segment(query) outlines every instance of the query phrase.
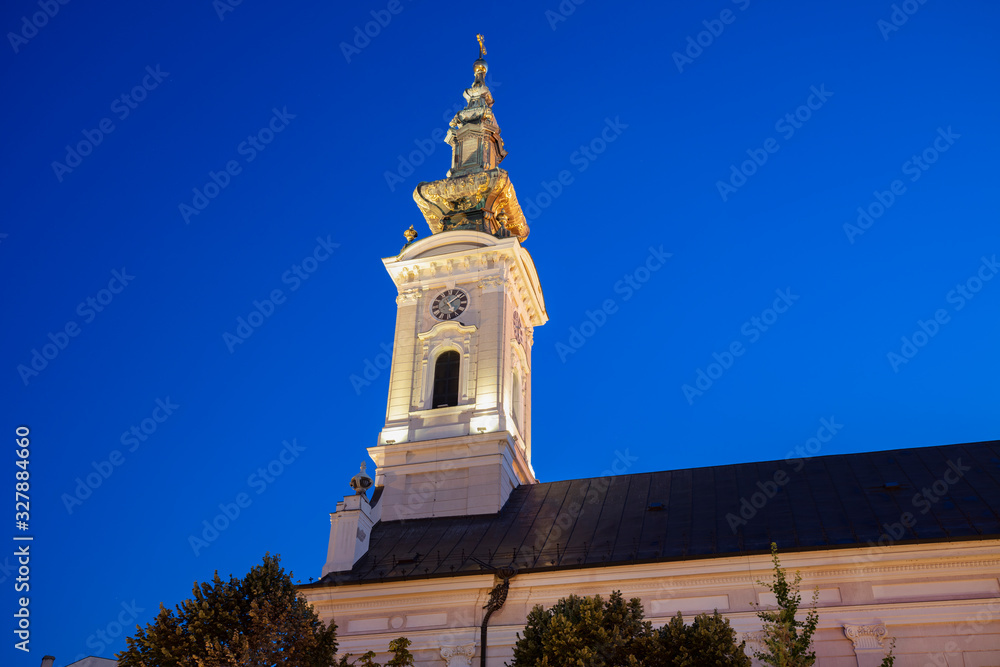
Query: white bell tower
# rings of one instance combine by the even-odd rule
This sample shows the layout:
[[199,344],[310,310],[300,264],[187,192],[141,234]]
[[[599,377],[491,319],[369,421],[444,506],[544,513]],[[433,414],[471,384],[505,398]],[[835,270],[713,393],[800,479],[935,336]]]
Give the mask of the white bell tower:
[[368,451],[377,464],[376,487],[382,487],[383,519],[494,513],[500,509],[515,486],[536,481],[531,466],[531,358],[532,330],[547,320],[537,274],[530,256],[515,237],[499,238],[473,229],[438,233],[408,245],[399,256],[383,260],[398,289],[396,330],[386,420],[377,445]]
[[498,512],[515,486],[536,482],[531,465],[531,348],[534,328],[548,321],[534,262],[522,245],[529,231],[507,172],[498,166],[506,154],[493,110],[493,98],[484,80],[487,69],[483,48],[474,66],[475,82],[463,93],[468,105],[453,118],[445,141],[452,146],[452,166],[446,179],[418,184],[413,195],[433,235],[418,241],[411,227],[401,254],[383,261],[398,290],[396,328],[386,420],[377,444],[368,451],[378,466],[375,485],[381,489],[382,520],[491,513]]
[[348,569],[367,551],[371,528],[381,521],[497,513],[517,485],[537,483],[531,464],[531,351],[534,328],[548,321],[541,288],[532,258],[522,245],[530,232],[507,172],[498,166],[506,155],[492,108],[494,101],[486,83],[485,49],[480,39],[480,57],[474,62],[474,83],[463,93],[468,104],[452,119],[445,141],[452,146],[452,162],[447,178],[418,184],[413,195],[432,233],[419,241],[412,226],[405,234],[407,243],[398,255],[382,260],[397,289],[397,312],[386,419],[376,445],[367,450],[377,466],[371,501],[363,488],[340,504],[332,519],[329,553],[323,573]]

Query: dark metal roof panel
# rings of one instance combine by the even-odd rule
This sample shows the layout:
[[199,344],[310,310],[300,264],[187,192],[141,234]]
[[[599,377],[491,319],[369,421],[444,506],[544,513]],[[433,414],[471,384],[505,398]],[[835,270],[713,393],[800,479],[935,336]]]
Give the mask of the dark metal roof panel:
[[[574,481],[566,500],[563,510],[566,514],[561,523],[566,526],[564,533],[566,537],[564,553],[564,562],[574,565],[582,565],[589,556],[593,543],[593,535],[596,518],[601,508],[596,490],[591,494],[595,480],[582,479]],[[588,502],[589,496],[593,502]]]
[[[838,455],[554,482],[518,487],[498,514],[379,522],[372,529],[369,550],[349,572],[331,573],[308,587],[477,573],[513,565],[521,571],[531,571],[767,553],[772,540],[785,551],[867,546],[880,540],[905,543],[959,539],[1000,538],[1000,440],[969,444]],[[902,525],[904,518],[912,519],[910,528]]]
[[[668,519],[667,502],[669,495],[670,475],[650,474],[650,479],[647,497],[647,509],[639,537],[638,560],[655,560],[661,556],[666,536],[667,523]],[[650,508],[655,502],[656,508]]]
[[664,553],[664,558],[671,560],[683,558],[688,555],[690,529],[693,518],[693,504],[692,499],[693,487],[691,470],[682,470],[668,473],[671,478],[671,488],[670,499],[668,503],[668,520],[666,542]]

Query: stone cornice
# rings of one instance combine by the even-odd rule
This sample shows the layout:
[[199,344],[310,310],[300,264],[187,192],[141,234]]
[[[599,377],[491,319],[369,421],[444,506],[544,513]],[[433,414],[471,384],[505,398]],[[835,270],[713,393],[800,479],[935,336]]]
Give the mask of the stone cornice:
[[418,592],[402,593],[398,592],[391,596],[375,598],[367,597],[353,597],[346,600],[339,600],[331,598],[316,598],[310,596],[311,603],[316,607],[333,608],[341,612],[380,610],[404,611],[438,607],[475,605],[482,600],[481,590],[490,588],[493,575],[483,576],[485,583],[480,587],[471,590],[424,594]]
[[[770,580],[770,568],[761,567],[770,562],[763,556],[732,558],[564,570],[549,572],[523,572],[512,584],[508,600],[515,601],[530,596],[543,599],[552,595],[560,596],[567,585],[590,589],[604,589],[611,585],[635,595],[644,596],[663,590],[665,597],[678,597],[678,592],[727,590],[737,586],[752,587],[760,580]],[[788,571],[801,570],[803,577],[803,591],[815,585],[869,582],[874,578],[887,575],[894,580],[905,574],[917,575],[948,570],[965,577],[980,574],[995,577],[1000,568],[1000,557],[992,558],[961,556],[944,557],[935,555],[933,546],[922,555],[930,561],[912,562],[912,558],[921,557],[921,551],[908,544],[905,553],[896,555],[893,560],[904,557],[911,562],[858,568],[847,562],[841,567],[827,566],[823,568],[796,567],[792,554],[786,555],[782,565]],[[369,583],[349,584],[325,589],[355,596],[399,595],[399,582]],[[439,587],[442,581],[449,581],[455,591],[482,588],[476,581],[479,575],[460,575],[453,577],[440,577],[422,580],[426,584]],[[692,567],[716,566],[718,576],[702,576],[675,571]],[[832,550],[825,552],[829,556],[843,557]],[[586,582],[580,580],[581,572],[587,572]],[[744,570],[738,574],[732,572],[737,569]],[[951,551],[958,545],[951,543]],[[463,580],[468,580],[468,586],[463,585]]]
[[530,255],[515,238],[499,239],[478,231],[451,231],[419,240],[407,246],[398,256],[382,259],[403,300],[401,305],[419,296],[420,291],[463,282],[500,280],[505,288],[516,292],[525,308],[529,326],[541,326],[548,319],[536,269]]

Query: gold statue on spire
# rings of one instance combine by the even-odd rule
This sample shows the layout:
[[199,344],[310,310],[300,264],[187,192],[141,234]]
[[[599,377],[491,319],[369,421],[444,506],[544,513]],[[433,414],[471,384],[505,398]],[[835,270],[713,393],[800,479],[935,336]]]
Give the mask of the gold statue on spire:
[[484,45],[484,35],[480,34],[477,34],[476,37],[479,44],[480,55],[480,59],[484,58],[487,52]]

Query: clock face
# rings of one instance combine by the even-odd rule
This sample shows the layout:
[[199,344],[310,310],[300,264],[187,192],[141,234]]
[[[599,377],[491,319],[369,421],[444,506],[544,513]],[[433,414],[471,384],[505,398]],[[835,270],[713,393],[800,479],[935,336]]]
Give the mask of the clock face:
[[468,297],[463,291],[456,289],[449,289],[438,295],[433,302],[431,308],[433,316],[440,320],[450,320],[459,316],[466,308],[468,304]]
[[522,321],[519,314],[515,311],[513,319],[513,325],[515,338],[517,342],[523,346],[524,345],[523,338],[523,328]]

